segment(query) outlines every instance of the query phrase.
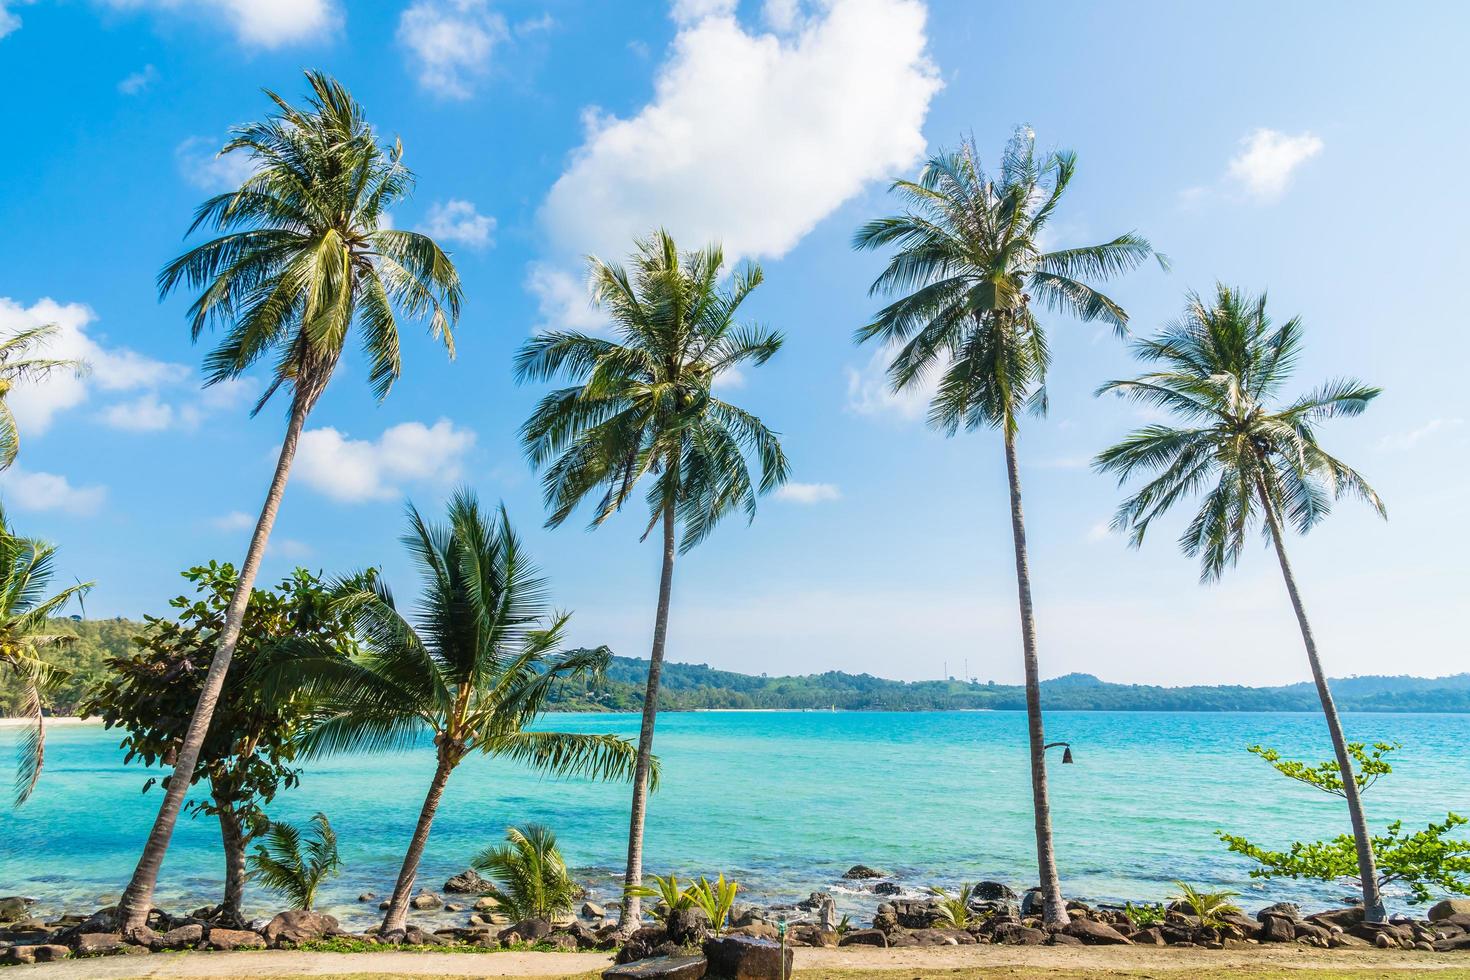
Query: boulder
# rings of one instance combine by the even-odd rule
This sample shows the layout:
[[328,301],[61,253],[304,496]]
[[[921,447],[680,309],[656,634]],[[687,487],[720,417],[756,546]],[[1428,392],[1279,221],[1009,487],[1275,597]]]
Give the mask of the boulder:
[[1428,921],[1437,922],[1447,919],[1455,915],[1465,915],[1470,916],[1470,899],[1458,899],[1453,898],[1440,901],[1430,908],[1427,913]]
[[252,931],[215,928],[210,930],[204,944],[207,948],[219,951],[262,949],[266,948],[266,940],[260,935]]
[[1282,902],[1265,907],[1258,911],[1256,915],[1257,920],[1264,923],[1267,917],[1279,917],[1294,921],[1301,920],[1300,907],[1294,903]]
[[1262,943],[1283,943],[1295,941],[1295,922],[1283,916],[1269,915],[1261,919],[1261,930],[1257,937]]
[[896,883],[889,881],[879,881],[873,887],[873,893],[879,895],[898,895],[902,893],[902,888]]
[[1042,889],[1040,887],[1028,889],[1021,898],[1020,907],[1020,912],[1023,917],[1039,917],[1043,915],[1045,904],[1044,895]]
[[791,946],[812,947],[829,947],[837,945],[837,935],[835,931],[824,929],[819,925],[808,923],[794,923],[787,929],[787,944]]
[[204,941],[205,933],[204,926],[195,922],[176,927],[162,934],[154,934],[148,946],[154,951],[171,951],[197,948]]
[[0,922],[10,923],[28,917],[28,907],[34,902],[33,898],[18,896],[0,897]]
[[1345,930],[1364,921],[1364,912],[1360,906],[1324,911],[1307,916],[1307,921],[1329,926],[1336,926]]
[[1111,926],[1088,918],[1074,917],[1063,931],[1089,945],[1120,945],[1131,944],[1130,940]]
[[472,869],[468,869],[450,878],[444,883],[443,891],[449,893],[482,895],[492,890],[492,884]]
[[580,914],[585,918],[601,920],[607,915],[606,911],[604,907],[598,904],[588,901],[581,907]]
[[1086,944],[1079,937],[1063,932],[1056,932],[1051,934],[1047,944],[1055,946],[1082,946]]
[[856,864],[847,870],[842,876],[844,879],[853,880],[862,880],[887,877],[887,873],[862,864]]
[[777,927],[767,922],[759,921],[754,921],[749,924],[729,930],[729,934],[736,934],[759,938],[775,940],[779,939],[779,932]]
[[676,909],[669,913],[665,921],[668,940],[680,946],[700,946],[711,934],[709,918],[703,909],[696,907]]
[[793,951],[772,941],[743,936],[724,936],[707,940],[703,947],[710,975],[728,980],[786,980],[792,973]]
[[1161,931],[1158,927],[1151,927],[1133,932],[1129,938],[1134,945],[1162,946],[1166,944]]
[[418,910],[432,910],[440,908],[444,904],[441,897],[425,889],[421,889],[410,901],[411,907]]
[[627,937],[617,954],[616,961],[619,965],[652,957],[655,949],[668,942],[668,935],[664,925],[653,925],[640,928]]
[[805,911],[817,911],[825,901],[831,900],[832,896],[827,892],[811,892],[807,898],[796,903],[796,908]]
[[270,945],[275,946],[285,943],[295,944],[320,940],[329,934],[340,929],[340,924],[335,917],[318,912],[299,910],[287,910],[275,915],[263,929],[263,936]]
[[408,925],[404,931],[402,939],[403,944],[422,946],[436,946],[449,944],[450,940],[435,932],[416,925]]
[[77,956],[97,956],[121,953],[127,945],[122,939],[120,934],[115,932],[108,933],[84,933],[77,936],[73,946]]
[[499,902],[495,897],[486,895],[477,899],[472,908],[477,912],[492,911],[497,910],[500,906]]
[[375,893],[370,891],[359,894],[358,899],[359,902],[368,902],[373,900],[377,897]]
[[996,943],[1011,945],[1041,945],[1047,937],[1046,933],[1040,929],[1030,928],[1019,923],[1005,922],[997,925],[994,931],[993,938]]
[[552,931],[552,925],[548,920],[531,918],[522,920],[501,931],[500,939],[505,942],[507,934],[513,932],[517,934],[523,942],[536,942],[548,936]]
[[555,950],[565,952],[576,952],[580,947],[577,937],[569,933],[562,932],[552,934],[543,938],[540,942],[544,943]]
[[643,959],[632,963],[613,966],[603,971],[602,980],[701,980],[706,974],[708,963],[704,956],[672,956]]
[[1458,936],[1435,941],[1432,945],[1434,950],[1440,952],[1451,952],[1470,951],[1470,934]]
[[991,881],[983,881],[977,883],[972,894],[972,900],[983,902],[1015,902],[1018,896],[1010,887],[1002,883]]
[[838,941],[840,947],[855,945],[870,946],[885,948],[889,945],[886,934],[882,931],[877,929],[867,929],[863,930],[854,930],[842,935]]

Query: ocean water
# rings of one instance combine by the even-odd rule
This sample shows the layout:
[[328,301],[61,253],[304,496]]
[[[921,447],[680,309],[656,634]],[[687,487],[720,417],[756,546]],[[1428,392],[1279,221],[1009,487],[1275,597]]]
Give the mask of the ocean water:
[[[663,784],[650,803],[645,860],[650,871],[734,876],[749,901],[783,902],[836,886],[840,908],[866,919],[879,899],[840,880],[841,872],[858,861],[884,869],[909,891],[981,878],[1005,881],[1019,890],[1035,883],[1024,713],[702,712],[665,714],[659,718],[655,749],[663,764]],[[1313,714],[1249,714],[1049,712],[1048,738],[1072,743],[1077,763],[1063,766],[1055,749],[1049,770],[1060,869],[1067,894],[1089,900],[1161,900],[1177,880],[1239,890],[1247,908],[1289,899],[1320,907],[1342,902],[1348,886],[1250,880],[1248,862],[1226,852],[1213,833],[1222,828],[1273,845],[1337,835],[1348,825],[1341,800],[1279,776],[1243,748],[1258,741],[1310,760],[1331,755],[1322,720]],[[45,775],[36,796],[20,810],[0,809],[0,895],[34,895],[42,911],[83,911],[115,899],[128,877],[162,795],[140,790],[149,772],[123,763],[116,734],[91,725],[52,728]],[[505,762],[473,755],[451,777],[419,878],[435,889],[511,825],[536,820],[556,830],[567,858],[596,896],[613,899],[626,846],[627,785],[545,779]],[[324,888],[322,906],[358,928],[376,922],[376,907],[355,901],[360,891],[390,891],[432,770],[428,745],[402,753],[331,758],[308,765],[299,788],[281,794],[272,816],[300,822],[319,809],[327,813],[339,835],[345,871]],[[1396,818],[1419,825],[1450,810],[1470,814],[1470,715],[1346,715],[1349,738],[1403,742],[1394,773],[1371,789],[1365,803],[1374,827]],[[217,900],[222,875],[216,822],[183,817],[159,882],[159,904],[182,911]],[[549,715],[543,727],[637,737],[636,715]],[[248,897],[253,914],[274,912],[272,897],[254,888]],[[10,759],[17,731],[0,729],[0,758]]]

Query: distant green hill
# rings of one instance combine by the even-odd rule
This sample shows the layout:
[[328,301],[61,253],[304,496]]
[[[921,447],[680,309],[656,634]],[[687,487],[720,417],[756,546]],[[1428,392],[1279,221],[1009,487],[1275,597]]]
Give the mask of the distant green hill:
[[[800,676],[757,676],[711,668],[705,664],[669,663],[662,674],[660,706],[669,710],[721,708],[900,710],[1024,709],[1024,689],[1018,685],[940,680],[907,682],[836,671]],[[1269,688],[1232,685],[1178,687],[1114,684],[1082,672],[1042,681],[1044,706],[1056,710],[1279,711],[1318,711],[1316,691],[1309,682]],[[1433,679],[1404,676],[1360,676],[1333,680],[1333,690],[1343,710],[1394,712],[1470,712],[1470,672]],[[105,674],[104,660],[124,651],[143,624],[125,619],[57,621],[57,629],[78,635],[77,642],[57,652],[55,659],[70,672],[49,703],[54,714],[72,714],[85,688]],[[614,656],[604,684],[561,692],[554,700],[558,709],[579,711],[640,710],[647,673],[647,660]],[[10,682],[0,681],[0,715],[14,713],[19,693]]]

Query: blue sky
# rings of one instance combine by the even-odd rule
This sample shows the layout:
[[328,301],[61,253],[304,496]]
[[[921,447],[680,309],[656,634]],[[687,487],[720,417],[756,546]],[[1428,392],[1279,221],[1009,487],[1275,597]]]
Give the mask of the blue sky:
[[[636,513],[589,534],[577,523],[544,532],[538,486],[514,439],[538,392],[513,386],[510,355],[539,323],[597,327],[581,293],[580,253],[623,254],[632,236],[662,222],[690,246],[710,237],[766,268],[749,313],[787,333],[784,352],[726,393],[781,431],[800,487],[764,503],[753,526],[732,519],[678,567],[669,657],[753,672],[864,671],[895,677],[1021,677],[1000,439],[988,431],[944,439],[924,428],[915,403],[885,394],[873,352],[851,346],[882,258],[849,250],[853,228],[890,207],[885,184],[966,133],[994,155],[1017,123],[1032,125],[1043,145],[1075,149],[1080,170],[1053,230],[1058,244],[1098,240],[1136,228],[1174,259],[1173,272],[1145,269],[1108,287],[1144,333],[1217,278],[1268,294],[1277,317],[1302,314],[1309,330],[1300,384],[1353,373],[1386,389],[1363,419],[1330,425],[1324,440],[1373,480],[1391,509],[1387,524],[1351,503],[1292,549],[1330,671],[1441,674],[1464,669],[1470,406],[1460,378],[1470,350],[1462,301],[1470,194],[1458,171],[1470,148],[1463,108],[1468,11],[1448,2],[1390,18],[1370,4],[1009,5],[911,0],[711,0],[612,4],[566,0],[0,0],[0,116],[11,147],[0,192],[0,329],[54,319],[93,373],[12,394],[25,439],[20,463],[0,480],[13,523],[61,544],[64,575],[97,580],[88,615],[161,613],[189,563],[241,557],[283,424],[279,409],[247,418],[254,382],[201,392],[180,298],[158,303],[153,277],[180,248],[193,206],[239,174],[212,154],[231,126],[266,112],[262,86],[299,98],[302,67],[321,67],[347,82],[383,133],[400,135],[420,183],[394,224],[433,231],[454,251],[467,293],[455,363],[408,326],[405,377],[381,406],[372,401],[360,360],[348,359],[313,417],[264,572],[384,565],[400,594],[414,587],[397,542],[405,497],[432,511],[457,482],[506,502],[573,617],[575,639],[646,656],[659,557]],[[1026,427],[1021,445],[1044,675],[1084,669],[1114,681],[1280,683],[1308,676],[1272,556],[1257,547],[1222,584],[1203,588],[1166,527],[1139,553],[1105,530],[1120,493],[1086,461],[1142,419],[1134,408],[1091,397],[1097,383],[1133,371],[1125,347],[1095,326],[1055,321],[1051,417]]]

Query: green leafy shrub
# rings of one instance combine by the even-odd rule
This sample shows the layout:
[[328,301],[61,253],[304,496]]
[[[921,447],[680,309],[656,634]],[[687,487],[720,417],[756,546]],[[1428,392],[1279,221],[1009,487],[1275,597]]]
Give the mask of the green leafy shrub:
[[968,905],[977,885],[973,883],[962,883],[957,895],[952,895],[942,888],[932,887],[929,891],[938,898],[936,905],[941,921],[947,928],[966,929],[975,918]]
[[493,884],[490,894],[500,903],[501,910],[514,919],[537,918],[551,920],[569,913],[580,890],[570,875],[557,845],[556,835],[549,829],[539,824],[529,824],[521,828],[506,828],[506,844],[487,848],[472,860],[472,866],[489,877]]
[[320,883],[338,871],[340,862],[335,834],[326,816],[318,811],[311,819],[312,831],[303,844],[301,832],[288,822],[273,821],[250,860],[252,877],[265,887],[287,897],[295,909],[311,910]]
[[732,910],[739,887],[735,881],[727,881],[722,872],[716,881],[712,882],[702,876],[688,887],[685,893],[695,907],[702,909],[708,917],[712,930],[717,934],[722,934],[727,927],[730,911]]
[[1163,905],[1158,903],[1144,903],[1135,905],[1131,902],[1126,902],[1124,909],[1124,913],[1132,924],[1135,929],[1142,929],[1159,924],[1164,921],[1166,911]]
[[1190,909],[1203,925],[1213,928],[1217,928],[1223,925],[1222,915],[1241,914],[1241,908],[1230,900],[1240,894],[1231,890],[1202,891],[1182,881],[1175,881],[1176,886],[1181,890],[1177,899]]

